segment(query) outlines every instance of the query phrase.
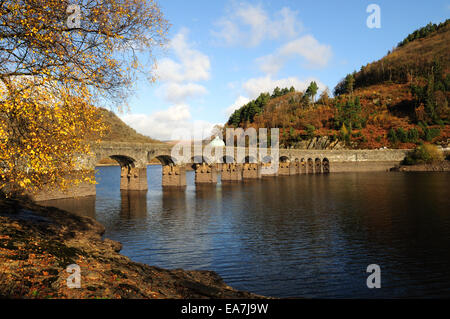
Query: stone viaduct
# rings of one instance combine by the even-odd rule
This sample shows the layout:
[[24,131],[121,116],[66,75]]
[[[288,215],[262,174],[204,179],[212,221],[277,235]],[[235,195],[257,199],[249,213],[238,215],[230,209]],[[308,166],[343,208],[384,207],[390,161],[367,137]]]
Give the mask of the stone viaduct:
[[[102,142],[92,147],[92,156],[79,158],[80,166],[94,170],[99,161],[106,158],[114,159],[121,166],[121,178],[120,189],[125,190],[147,190],[147,164],[154,159],[158,159],[162,166],[162,187],[181,187],[186,186],[186,169],[195,169],[195,180],[196,184],[207,183],[217,183],[219,173],[223,182],[262,178],[266,176],[273,176],[358,171],[385,171],[399,163],[405,156],[407,150],[392,150],[388,149],[376,150],[318,150],[296,149],[279,149],[276,159],[270,155],[270,148],[266,150],[268,154],[262,160],[248,155],[248,150],[239,149],[246,155],[244,161],[237,162],[239,148],[234,148],[230,151],[223,147],[222,151],[224,156],[218,160],[212,161],[202,156],[194,156],[194,148],[182,163],[171,156],[173,145],[165,144],[150,144],[111,142]],[[56,190],[50,191],[44,191],[34,196],[35,200],[45,200],[61,198],[95,195],[95,185],[82,184],[64,193]]]

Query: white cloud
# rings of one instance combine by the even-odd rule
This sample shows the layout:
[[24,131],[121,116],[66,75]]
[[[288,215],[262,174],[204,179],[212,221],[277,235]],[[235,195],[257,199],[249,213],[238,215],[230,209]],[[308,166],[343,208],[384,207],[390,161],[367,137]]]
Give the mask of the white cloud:
[[259,45],[263,41],[267,39],[293,38],[303,29],[302,24],[297,18],[297,12],[285,7],[275,13],[272,18],[260,5],[254,5],[245,2],[234,6],[227,15],[218,20],[216,23],[217,30],[212,31],[212,34],[218,39],[227,45],[243,44],[251,47]]
[[306,35],[297,39],[287,43],[280,48],[275,53],[257,59],[260,69],[267,74],[276,74],[284,65],[288,60],[297,56],[303,57],[307,61],[307,66],[313,68],[317,67],[321,68],[327,65],[332,56],[331,46],[319,43],[312,35]]
[[[212,131],[214,124],[206,121],[192,121],[191,112],[190,114],[189,106],[184,104],[180,104],[171,107],[166,110],[156,112],[152,114],[127,114],[120,117],[127,124],[133,127],[137,132],[163,141],[172,139],[175,129],[184,129],[192,132],[195,130],[202,130],[204,138]],[[191,137],[186,136],[186,140]]]
[[226,109],[225,112],[228,118],[236,109],[238,109],[249,102],[250,102],[250,99],[241,95],[235,100],[235,102]]
[[182,28],[171,41],[169,47],[173,52],[178,61],[177,62],[169,58],[162,59],[158,64],[157,74],[161,82],[174,82],[197,81],[208,80],[210,77],[210,60],[208,56],[197,50],[192,49],[190,44],[188,42],[188,29]]
[[173,103],[181,103],[185,101],[189,98],[206,94],[208,90],[203,86],[195,83],[179,84],[181,83],[172,82],[164,86],[165,98],[169,101]]
[[191,118],[190,107],[187,103],[189,99],[199,97],[208,93],[207,89],[202,85],[196,82],[209,80],[211,66],[209,57],[201,52],[193,48],[193,44],[189,42],[188,37],[189,30],[183,27],[174,37],[170,42],[169,47],[171,53],[173,54],[173,58],[165,58],[159,61],[157,71],[158,78],[161,85],[156,93],[172,105],[165,110],[158,111],[151,114],[128,114],[121,117],[123,121],[140,133],[155,138],[162,140],[170,140],[174,131],[178,129],[186,129],[191,130],[201,128],[205,129],[205,131],[210,132],[214,124],[204,121],[196,121]]
[[305,80],[301,80],[296,77],[291,77],[280,79],[275,80],[269,75],[263,77],[255,78],[250,79],[243,84],[243,88],[246,92],[250,99],[254,99],[264,92],[272,93],[275,87],[284,88],[289,88],[292,86],[298,91],[304,91],[309,85],[312,81],[316,82],[320,90],[326,89],[326,86],[316,78],[309,78]]
[[163,97],[168,101],[175,104],[186,103],[187,99],[204,95],[208,92],[205,87],[195,82],[204,81],[210,79],[210,68],[211,66],[209,57],[201,52],[192,48],[192,46],[188,41],[188,34],[189,32],[187,28],[182,28],[174,37],[170,42],[169,47],[173,54],[176,60],[169,58],[162,59],[158,64],[157,73],[159,80],[162,84],[160,89]]

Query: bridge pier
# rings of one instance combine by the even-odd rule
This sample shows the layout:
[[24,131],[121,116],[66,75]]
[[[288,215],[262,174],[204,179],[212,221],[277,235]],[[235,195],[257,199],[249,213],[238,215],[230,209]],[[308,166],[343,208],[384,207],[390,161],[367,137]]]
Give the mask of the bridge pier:
[[325,174],[330,173],[330,165],[329,160],[325,158],[322,162],[322,167],[324,175]]
[[278,166],[278,168],[275,172],[275,167],[272,167],[272,163],[263,163],[261,167],[261,175],[264,177],[274,177],[279,175],[280,171],[280,169],[279,169],[281,164],[289,164],[280,162]]
[[246,163],[243,165],[243,169],[242,176],[243,174],[243,179],[257,179],[261,178],[261,165],[257,163]]
[[175,165],[169,164],[171,165],[163,165],[162,170],[162,186],[164,187],[168,186],[173,187],[182,187],[186,186],[186,166],[182,165]]
[[121,167],[121,177],[120,190],[148,190],[147,173],[147,168],[132,167],[128,165]]
[[243,168],[241,164],[227,163],[226,164],[222,164],[221,173],[221,181],[241,181],[243,177]]
[[299,174],[307,174],[307,171],[306,162],[302,159],[299,164]]
[[203,164],[197,164],[195,170],[195,184],[212,183],[217,183],[217,172],[216,165],[208,165],[205,163],[201,163]]
[[297,166],[295,162],[280,162],[279,165],[278,175],[285,176],[298,174],[298,164]]
[[314,163],[312,159],[310,157],[307,161],[307,174],[314,174]]

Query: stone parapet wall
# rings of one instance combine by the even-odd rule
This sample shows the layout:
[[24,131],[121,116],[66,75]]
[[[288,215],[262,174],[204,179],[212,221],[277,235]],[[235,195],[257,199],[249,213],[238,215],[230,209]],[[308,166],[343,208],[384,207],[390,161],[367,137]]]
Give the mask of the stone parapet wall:
[[334,173],[343,172],[376,172],[376,171],[380,172],[384,171],[385,172],[398,165],[399,161],[366,161],[362,162],[330,162],[330,172]]

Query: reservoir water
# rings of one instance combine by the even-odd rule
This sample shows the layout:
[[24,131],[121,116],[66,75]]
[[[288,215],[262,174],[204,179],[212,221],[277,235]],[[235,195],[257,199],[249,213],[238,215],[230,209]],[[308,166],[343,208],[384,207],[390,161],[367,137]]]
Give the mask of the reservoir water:
[[[98,167],[97,197],[53,201],[46,203],[95,218],[107,228],[104,236],[123,243],[122,253],[135,261],[165,268],[199,269],[216,271],[231,287],[264,295],[280,297],[364,298],[419,297],[450,297],[450,173],[339,173],[324,175],[304,175],[280,177],[236,183],[194,186],[194,171],[187,172],[187,187],[183,190],[163,190],[161,186],[161,166],[148,166],[149,192],[120,192],[120,167]],[[371,263],[381,267],[381,289],[367,289],[366,280],[369,275],[366,270]]]

